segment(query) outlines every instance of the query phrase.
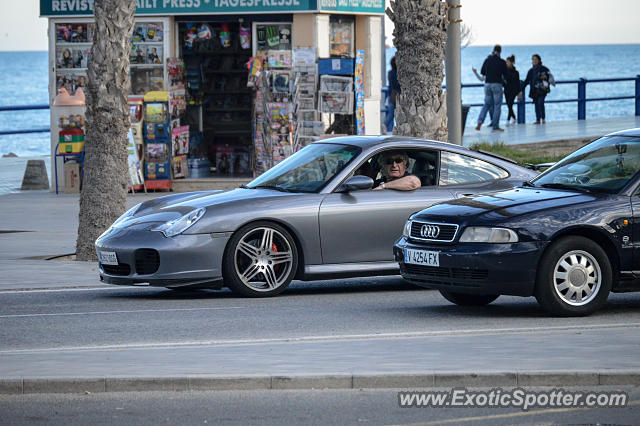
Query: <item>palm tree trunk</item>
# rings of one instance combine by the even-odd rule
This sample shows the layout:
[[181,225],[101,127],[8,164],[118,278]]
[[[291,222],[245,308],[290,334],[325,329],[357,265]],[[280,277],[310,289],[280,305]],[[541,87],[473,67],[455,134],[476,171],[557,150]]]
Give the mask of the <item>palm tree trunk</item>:
[[83,186],[80,198],[79,221],[76,255],[78,260],[96,260],[94,242],[125,210],[128,179],[127,156],[127,133],[130,125],[128,113],[127,101],[130,85],[128,77],[131,36],[133,31],[136,2],[129,0],[96,0],[94,6],[96,28],[88,70],[87,97],[87,127],[85,152]]
[[446,101],[442,86],[444,74],[443,68],[447,35],[446,4],[444,0],[392,0],[386,12],[394,24],[394,44],[397,50],[396,59],[399,83],[402,91],[396,101],[394,134],[444,141],[447,141],[447,128]]

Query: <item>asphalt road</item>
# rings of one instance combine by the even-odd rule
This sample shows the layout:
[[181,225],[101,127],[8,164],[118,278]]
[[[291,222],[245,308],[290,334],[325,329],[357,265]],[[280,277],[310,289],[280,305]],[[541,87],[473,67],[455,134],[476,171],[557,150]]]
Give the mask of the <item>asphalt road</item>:
[[[551,424],[637,424],[640,398],[640,389],[636,387],[608,388],[583,388],[570,388],[578,392],[621,390],[629,395],[630,404],[622,408],[535,408],[525,411],[518,408],[401,408],[398,404],[398,389],[376,390],[239,391],[164,393],[160,392],[88,394],[82,395],[32,395],[0,397],[1,424],[96,425],[129,424],[151,425],[164,424],[186,424],[264,425],[287,424],[324,425],[396,425],[467,424],[472,425]],[[538,392],[549,389],[531,388]]]
[[296,283],[281,296],[267,299],[248,299],[235,297],[228,291],[197,291],[185,293],[155,288],[111,287],[88,289],[0,292],[0,350],[45,349],[72,347],[167,344],[188,342],[304,338],[316,336],[330,336],[395,334],[401,336],[412,333],[435,332],[455,332],[523,328],[540,331],[553,328],[640,324],[640,294],[613,294],[604,309],[588,318],[553,318],[540,309],[534,298],[502,297],[487,307],[475,308],[458,307],[447,302],[437,291],[423,290],[406,283],[398,277],[325,281],[313,283]]

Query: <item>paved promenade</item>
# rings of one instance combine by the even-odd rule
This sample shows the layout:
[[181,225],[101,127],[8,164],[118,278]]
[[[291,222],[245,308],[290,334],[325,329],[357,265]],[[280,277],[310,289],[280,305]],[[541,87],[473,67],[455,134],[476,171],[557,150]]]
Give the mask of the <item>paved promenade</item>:
[[[425,324],[425,328],[405,331],[400,323],[396,331],[342,331],[340,327],[320,332],[303,328],[290,335],[286,330],[271,338],[248,338],[162,339],[161,334],[151,342],[116,344],[91,344],[27,347],[13,346],[15,330],[45,331],[42,321],[68,319],[71,329],[76,321],[101,321],[112,334],[126,325],[127,312],[145,313],[143,305],[136,309],[136,300],[146,291],[153,300],[167,290],[108,286],[99,282],[96,263],[42,259],[73,253],[77,230],[78,196],[37,191],[0,195],[0,305],[4,306],[0,321],[0,393],[83,392],[162,390],[406,387],[452,386],[581,385],[640,384],[640,346],[637,341],[640,319],[633,307],[639,300],[632,295],[616,296],[613,309],[599,318],[563,320],[547,317],[529,299],[508,299],[506,309],[498,307],[493,318],[491,311],[471,310],[476,319],[450,318],[460,324],[437,330]],[[451,315],[436,292],[424,291],[420,298],[387,291],[368,293],[323,293],[321,287],[311,294],[262,300],[241,299],[228,296],[179,301],[179,311],[208,310],[219,312],[221,325],[249,316],[277,322],[296,313],[318,317],[318,326],[327,321],[321,307],[346,297],[389,305],[395,297],[408,297],[421,307],[409,307],[405,301],[390,309],[397,312],[434,314]],[[128,307],[118,315],[109,305],[80,314],[75,306],[90,294],[103,295],[105,302],[121,301]],[[355,302],[350,311],[357,318],[372,310]],[[157,195],[136,194],[128,198],[128,206]],[[58,301],[51,306],[44,301],[47,294],[55,294]],[[11,308],[19,301],[30,308]],[[215,330],[216,320],[208,326]]]
[[469,146],[477,142],[501,142],[511,145],[540,142],[565,141],[581,140],[587,142],[593,140],[606,134],[621,130],[640,127],[640,116],[623,117],[568,121],[550,121],[543,125],[536,125],[532,123],[518,124],[512,124],[504,127],[505,132],[493,132],[487,121],[479,132],[474,129],[476,123],[468,123],[464,133],[463,146]]

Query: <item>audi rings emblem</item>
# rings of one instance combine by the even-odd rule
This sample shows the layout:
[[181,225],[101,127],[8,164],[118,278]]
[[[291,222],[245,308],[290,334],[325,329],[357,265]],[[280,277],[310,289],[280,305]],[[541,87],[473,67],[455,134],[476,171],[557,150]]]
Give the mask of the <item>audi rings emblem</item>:
[[422,225],[420,232],[420,233],[423,238],[427,238],[436,239],[440,233],[440,227],[436,225]]

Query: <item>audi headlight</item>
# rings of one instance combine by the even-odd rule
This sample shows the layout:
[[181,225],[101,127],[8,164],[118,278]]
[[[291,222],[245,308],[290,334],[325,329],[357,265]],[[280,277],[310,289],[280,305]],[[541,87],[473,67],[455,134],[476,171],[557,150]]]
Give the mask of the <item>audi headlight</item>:
[[135,215],[135,214],[142,204],[143,203],[139,203],[128,210],[123,214],[105,231],[97,238],[99,239],[108,234],[112,230],[122,226],[125,221],[129,218]]
[[412,222],[411,220],[408,220],[405,225],[402,234],[402,236],[407,237],[409,237],[411,232],[411,228]]
[[460,238],[460,242],[483,243],[514,243],[518,242],[518,236],[513,230],[505,228],[491,227],[467,227],[464,231]]
[[172,237],[178,235],[182,233],[194,224],[203,216],[206,211],[206,208],[201,207],[179,218],[165,223],[153,229],[155,231],[159,231],[163,233],[165,237]]

